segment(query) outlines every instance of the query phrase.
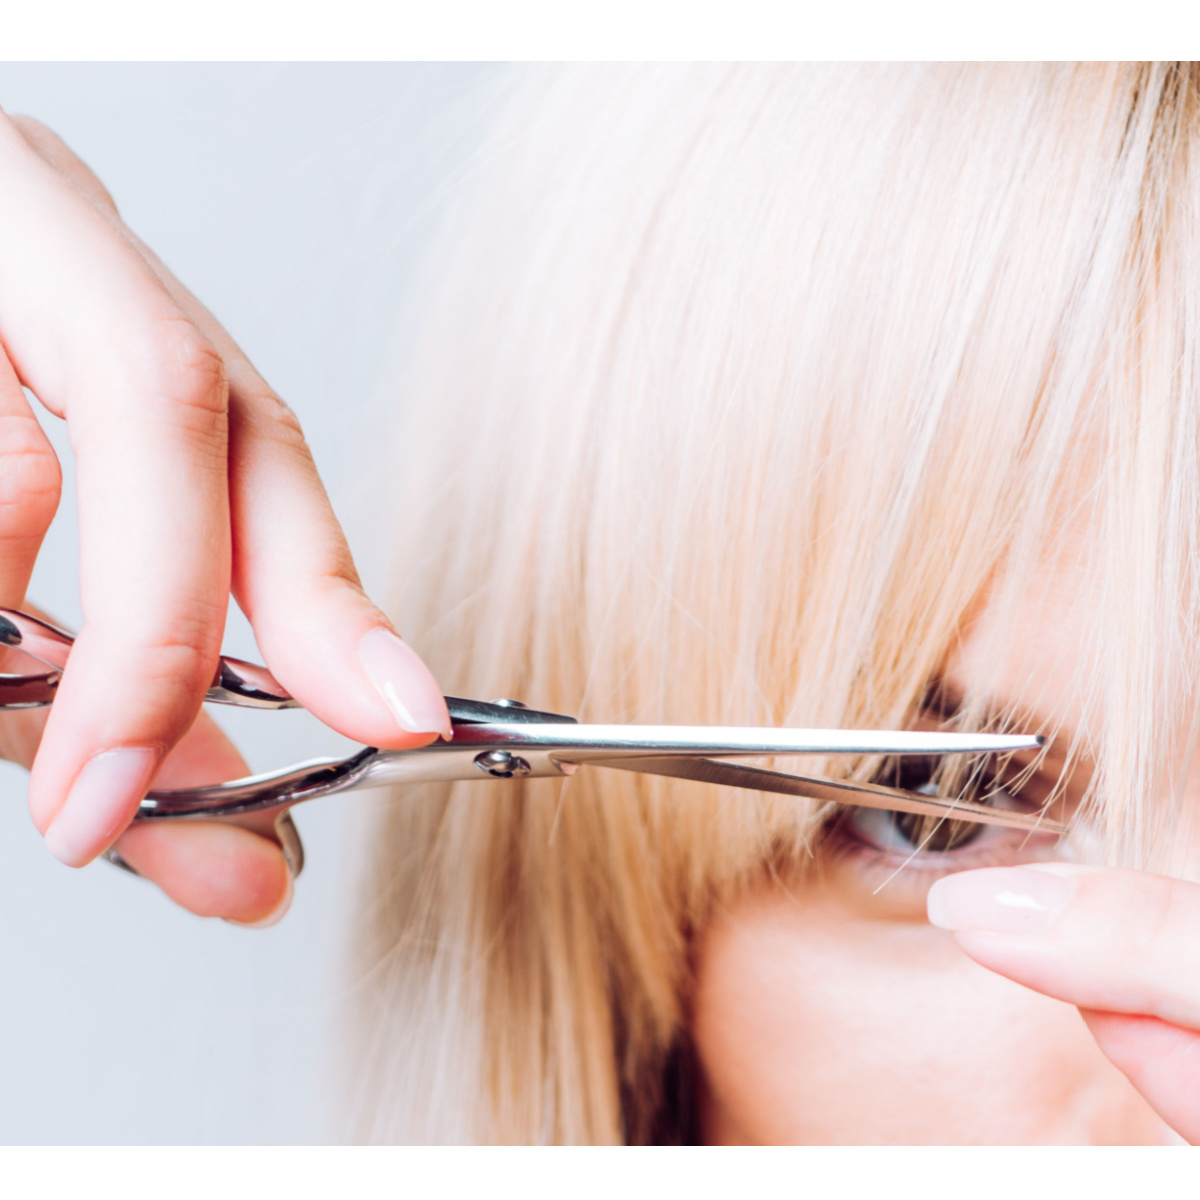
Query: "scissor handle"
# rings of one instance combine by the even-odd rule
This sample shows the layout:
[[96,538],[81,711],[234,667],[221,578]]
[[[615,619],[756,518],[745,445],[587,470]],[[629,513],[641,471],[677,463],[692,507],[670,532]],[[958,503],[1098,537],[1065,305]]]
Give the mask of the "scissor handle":
[[[52,704],[75,639],[71,633],[40,618],[16,610],[0,609],[0,645],[17,649],[46,664],[51,671],[32,674],[0,674],[0,711],[46,706]],[[206,702],[273,710],[302,707],[264,666],[222,655],[212,683],[205,696]],[[531,709],[517,701],[504,699],[488,703],[455,697],[445,697],[453,724],[553,724],[572,723],[576,718]]]
[[[0,675],[0,710],[46,706],[52,703],[75,640],[71,633],[37,617],[13,610],[0,609],[0,644],[23,652],[53,668],[50,672],[29,675],[11,674]],[[267,709],[295,708],[300,706],[265,667],[223,655],[219,660],[213,683],[205,697],[206,701]]]

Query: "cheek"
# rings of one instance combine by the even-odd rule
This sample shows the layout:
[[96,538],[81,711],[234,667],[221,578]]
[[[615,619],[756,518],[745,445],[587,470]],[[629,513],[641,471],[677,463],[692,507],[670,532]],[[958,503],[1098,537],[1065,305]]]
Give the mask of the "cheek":
[[743,902],[714,922],[699,945],[693,1032],[706,1080],[705,1121],[709,1141],[823,1144],[894,1144],[1104,1142],[1141,1138],[1137,1097],[1122,1076],[1101,1056],[1075,1008],[1028,992],[966,960],[947,933],[906,922],[848,919],[833,906],[778,892]]

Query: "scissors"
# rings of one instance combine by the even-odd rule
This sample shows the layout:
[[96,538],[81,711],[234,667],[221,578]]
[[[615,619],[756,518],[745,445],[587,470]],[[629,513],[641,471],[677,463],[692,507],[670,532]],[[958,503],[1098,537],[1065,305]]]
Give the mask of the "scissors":
[[[1041,814],[1008,811],[971,801],[879,785],[792,774],[722,759],[807,755],[906,755],[993,754],[1038,749],[1044,742],[1038,735],[824,729],[582,724],[570,716],[536,710],[510,698],[486,702],[446,696],[454,736],[417,749],[399,751],[365,747],[348,757],[315,759],[272,772],[209,786],[148,792],[133,820],[244,820],[257,815],[274,817],[277,834],[300,863],[302,851],[287,813],[297,803],[345,792],[399,783],[571,776],[582,766],[603,767],[812,799],[1061,835],[1067,830]],[[71,633],[30,615],[0,608],[0,645],[23,651],[49,668],[38,674],[0,674],[0,711],[46,706],[52,703],[73,643]],[[302,707],[263,666],[223,656],[205,698],[208,702],[271,710]]]

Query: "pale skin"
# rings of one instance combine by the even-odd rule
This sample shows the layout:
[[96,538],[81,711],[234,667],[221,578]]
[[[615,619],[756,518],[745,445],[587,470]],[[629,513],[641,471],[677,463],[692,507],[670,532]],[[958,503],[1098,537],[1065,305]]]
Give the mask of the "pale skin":
[[245,775],[245,762],[199,707],[213,677],[231,594],[249,618],[266,662],[290,693],[327,724],[363,743],[398,748],[422,746],[450,729],[437,682],[360,588],[352,559],[294,416],[218,323],[123,223],[99,179],[51,132],[29,118],[0,117],[0,540],[0,607],[21,608],[40,545],[58,504],[62,471],[21,387],[67,425],[78,467],[82,628],[51,711],[9,713],[0,718],[0,752],[31,768],[30,811],[51,852],[72,867],[83,866],[114,844],[128,863],[191,912],[249,924],[270,923],[287,911],[293,883],[269,825],[259,831],[214,824],[127,828],[148,786],[184,786]]
[[[853,809],[817,852],[811,871],[793,882],[767,884],[722,909],[699,940],[692,1022],[704,1076],[704,1137],[719,1143],[1086,1144],[1200,1142],[1200,885],[1178,879],[1071,863],[1077,852],[1051,838],[982,827],[969,843],[911,859],[913,845],[888,815]],[[1077,559],[1047,564],[1036,593],[1021,605],[1007,661],[998,673],[982,652],[989,613],[968,626],[943,678],[959,692],[971,683],[1003,700],[1035,680],[1038,708],[1080,719],[1072,669],[1088,651],[1095,588]],[[1200,775],[1192,772],[1177,846],[1194,846],[1195,811],[1200,805]],[[1070,782],[1066,808],[1077,800],[1088,771],[1084,763]],[[1185,873],[1200,876],[1194,856]]]
[[[21,388],[68,424],[79,470],[83,628],[53,709],[0,717],[0,753],[31,768],[30,809],[51,850],[70,866],[83,866],[114,843],[125,860],[190,912],[260,926],[285,913],[293,883],[271,832],[218,825],[128,826],[147,786],[182,786],[245,774],[245,762],[199,707],[214,670],[230,594],[248,615],[266,662],[284,685],[326,724],[361,742],[395,749],[422,746],[450,728],[437,684],[365,594],[295,418],[216,321],[123,223],[105,188],[56,136],[34,121],[0,115],[0,608],[20,606],[59,496],[61,470]],[[698,941],[694,1028],[705,1077],[704,1134],[715,1142],[1157,1142],[1200,1134],[1200,886],[1137,873],[1063,866],[1053,843],[990,833],[939,860],[910,868],[873,895],[908,854],[876,843],[890,836],[887,819],[858,817],[806,882],[762,888],[719,913]],[[1070,622],[1051,623],[1044,610],[1032,616],[1021,642],[1026,668],[1041,669]],[[989,932],[1016,912],[1048,919],[1041,932]],[[967,649],[947,670],[965,683],[974,668]]]

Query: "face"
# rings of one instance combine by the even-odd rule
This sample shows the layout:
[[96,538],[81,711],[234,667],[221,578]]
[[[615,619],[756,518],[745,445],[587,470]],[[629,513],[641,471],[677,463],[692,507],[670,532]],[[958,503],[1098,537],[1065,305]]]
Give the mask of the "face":
[[[797,882],[768,884],[719,911],[697,942],[693,1032],[703,1074],[702,1131],[706,1141],[721,1143],[884,1144],[1158,1143],[1176,1140],[1125,1079],[1098,1051],[1076,1008],[1025,990],[966,959],[950,935],[927,924],[924,901],[932,881],[951,871],[1071,857],[1072,846],[998,827],[961,826],[963,841],[917,849],[922,834],[902,817],[868,809],[850,809],[828,830],[811,869]],[[1071,672],[1085,650],[1090,611],[1083,568],[1061,565],[1048,573],[1045,590],[1021,612],[1013,654],[999,680],[982,674],[988,611],[966,633],[944,679],[951,689],[987,682],[1002,703],[1019,681],[1038,680],[1038,705],[1078,721]],[[1045,790],[1032,781],[1025,795],[1001,793],[995,802],[1036,809]],[[1074,774],[1069,791],[1082,791],[1085,769]]]

